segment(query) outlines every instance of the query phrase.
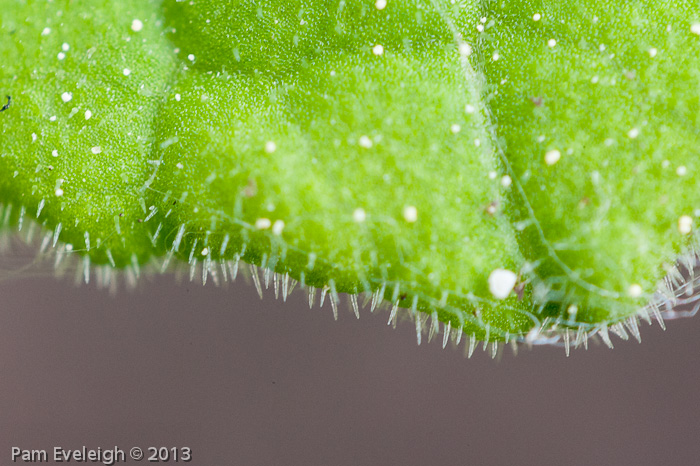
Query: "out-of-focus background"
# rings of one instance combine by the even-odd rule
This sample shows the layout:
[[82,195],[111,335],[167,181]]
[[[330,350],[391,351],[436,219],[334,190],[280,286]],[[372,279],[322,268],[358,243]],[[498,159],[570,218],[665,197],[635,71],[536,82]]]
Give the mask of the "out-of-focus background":
[[457,465],[696,465],[700,460],[700,318],[669,321],[667,331],[642,324],[642,344],[613,338],[615,350],[599,345],[573,351],[568,360],[560,347],[521,348],[517,358],[508,349],[498,361],[481,351],[466,360],[461,349],[442,349],[439,340],[416,346],[415,328],[407,321],[394,330],[386,325],[388,313],[363,310],[358,321],[345,304],[335,322],[329,304],[309,310],[305,293],[297,290],[284,304],[269,290],[261,302],[253,286],[239,280],[228,288],[176,282],[171,275],[142,279],[135,291],[121,287],[115,296],[92,285],[76,287],[71,280],[58,280],[31,267],[14,278],[6,271],[0,280],[0,464],[10,464],[11,446],[28,449],[79,448],[191,447],[195,465]]

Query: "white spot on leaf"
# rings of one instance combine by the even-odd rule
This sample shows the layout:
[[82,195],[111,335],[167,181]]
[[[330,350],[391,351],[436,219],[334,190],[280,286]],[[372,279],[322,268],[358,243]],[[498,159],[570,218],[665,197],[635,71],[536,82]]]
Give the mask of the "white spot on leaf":
[[517,281],[517,275],[512,271],[504,269],[496,269],[491,272],[488,281],[489,289],[493,296],[499,299],[506,299],[513,290]]
[[414,223],[417,221],[418,215],[417,208],[414,206],[406,206],[403,210],[403,216],[406,221],[410,223]]
[[635,298],[639,297],[643,294],[643,290],[641,286],[638,284],[633,284],[629,287],[628,292],[629,296]]
[[556,164],[560,159],[561,158],[561,154],[559,150],[554,149],[549,151],[545,154],[545,160],[546,164],[551,166],[552,165]]
[[262,230],[270,228],[272,224],[269,218],[260,218],[256,220],[255,224],[255,228],[259,230]]
[[360,137],[359,141],[359,145],[364,148],[367,149],[371,148],[373,146],[373,142],[372,141],[368,136],[364,135]]
[[285,227],[285,225],[284,221],[280,220],[276,220],[272,226],[272,230],[273,234],[278,236],[281,235]]
[[681,234],[686,235],[692,232],[693,218],[687,215],[684,215],[679,218],[678,223],[678,228]]
[[354,210],[353,215],[353,220],[358,223],[363,223],[366,219],[366,214],[365,210],[361,208],[358,208]]

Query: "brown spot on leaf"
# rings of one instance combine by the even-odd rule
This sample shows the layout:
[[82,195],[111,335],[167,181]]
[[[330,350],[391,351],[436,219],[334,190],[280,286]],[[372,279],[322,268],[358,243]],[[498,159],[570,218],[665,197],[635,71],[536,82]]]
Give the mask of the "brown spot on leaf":
[[257,193],[257,185],[254,179],[250,178],[249,177],[247,185],[243,190],[243,195],[248,198],[250,198],[254,197]]
[[489,215],[493,216],[494,215],[496,214],[499,208],[499,202],[497,201],[493,201],[487,205],[483,207],[485,212]]
[[539,96],[535,97],[530,97],[530,100],[535,107],[541,107],[543,104],[543,98]]

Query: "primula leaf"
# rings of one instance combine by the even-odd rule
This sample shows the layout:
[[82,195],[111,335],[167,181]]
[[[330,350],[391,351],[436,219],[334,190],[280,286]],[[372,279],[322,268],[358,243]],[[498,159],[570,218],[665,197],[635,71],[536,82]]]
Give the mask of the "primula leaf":
[[640,304],[640,295],[648,300],[679,255],[700,205],[698,149],[700,141],[700,9],[695,1],[645,2],[525,1],[487,2],[482,14],[487,20],[476,40],[480,45],[480,62],[488,82],[483,93],[497,125],[500,143],[524,192],[512,191],[509,213],[517,230],[522,253],[535,265],[536,301],[551,303],[547,312],[561,317],[570,306],[578,307],[578,320],[593,322],[604,320],[616,321],[633,313]]
[[330,293],[334,311],[338,293],[374,293],[374,299],[430,315],[457,331],[490,341],[521,337],[544,322],[587,331],[635,315],[686,244],[697,206],[698,95],[700,46],[697,6],[689,2],[645,3],[524,2],[338,0],[267,2],[237,1],[37,1],[2,0],[0,90],[13,99],[0,116],[0,200],[5,206],[6,223],[25,230],[31,218],[48,228],[44,243],[63,243],[92,263],[134,268],[152,262],[201,264],[204,278],[241,260],[278,273]]
[[[146,261],[152,254],[145,226],[138,222],[147,216],[144,190],[153,143],[153,127],[164,92],[173,74],[176,61],[171,45],[157,26],[158,2],[131,1],[97,2],[23,2],[2,0],[0,22],[3,39],[0,43],[0,92],[11,96],[11,106],[0,114],[0,201],[12,206],[12,215],[17,223],[35,217],[62,240],[87,253],[96,262],[114,262],[118,267],[130,263],[132,253],[140,263]],[[130,28],[135,17],[147,24],[137,33]]]

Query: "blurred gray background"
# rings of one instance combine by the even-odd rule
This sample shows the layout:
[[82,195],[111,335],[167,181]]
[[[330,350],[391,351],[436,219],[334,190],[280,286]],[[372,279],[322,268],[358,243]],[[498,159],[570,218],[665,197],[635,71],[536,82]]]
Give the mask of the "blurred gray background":
[[668,322],[668,330],[642,325],[642,345],[614,338],[615,350],[599,345],[574,351],[568,360],[560,347],[521,348],[517,358],[508,350],[498,361],[479,351],[470,361],[461,350],[443,349],[437,340],[417,347],[414,327],[406,321],[395,330],[385,324],[389,313],[362,311],[359,322],[345,304],[336,323],[327,301],[324,308],[309,310],[304,292],[297,291],[283,304],[270,290],[261,302],[253,286],[241,280],[227,287],[178,284],[171,275],[143,279],[135,291],[120,290],[114,297],[92,285],[77,287],[70,281],[25,273],[17,280],[4,274],[0,282],[0,464],[10,464],[11,446],[36,449],[114,447],[192,447],[195,465],[550,465],[700,465],[700,318]]

